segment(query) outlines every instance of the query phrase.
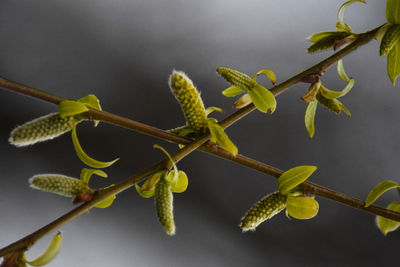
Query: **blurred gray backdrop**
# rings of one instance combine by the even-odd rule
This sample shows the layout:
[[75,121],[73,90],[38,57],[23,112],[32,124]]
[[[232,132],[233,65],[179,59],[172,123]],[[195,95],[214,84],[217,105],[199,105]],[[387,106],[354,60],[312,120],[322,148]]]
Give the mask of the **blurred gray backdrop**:
[[[263,67],[276,71],[279,83],[328,56],[330,52],[308,55],[305,50],[310,43],[304,38],[316,32],[335,29],[337,9],[343,1],[333,0],[230,1],[226,0],[183,1],[175,0],[64,0],[20,1],[2,0],[0,6],[0,76],[70,99],[76,99],[91,93],[99,96],[104,110],[164,129],[184,125],[183,115],[166,82],[172,69],[184,70],[201,90],[205,105],[222,107],[228,115],[233,112],[232,101],[220,94],[229,85],[214,72],[218,66],[232,67],[251,75]],[[384,237],[376,228],[373,215],[320,198],[320,212],[315,219],[307,221],[288,220],[282,213],[258,228],[256,232],[242,234],[238,225],[241,217],[249,207],[263,196],[277,189],[275,179],[255,171],[196,151],[178,165],[189,175],[189,187],[185,194],[175,194],[176,237],[168,237],[157,222],[152,199],[141,199],[133,189],[120,194],[111,208],[103,210],[95,209],[62,227],[64,241],[61,253],[49,266],[357,266],[395,266],[400,240],[400,231]],[[299,99],[307,89],[306,83],[297,85],[278,97],[278,108],[272,116],[254,112],[227,130],[241,153],[284,170],[299,165],[317,165],[320,169],[312,176],[311,181],[364,200],[369,190],[383,179],[399,180],[400,150],[399,139],[400,87],[393,88],[386,74],[386,59],[378,56],[379,43],[374,41],[346,57],[344,63],[347,73],[356,79],[355,88],[342,100],[352,113],[352,117],[333,114],[320,106],[317,112],[315,137],[310,141],[303,124],[303,116],[306,104]],[[42,226],[73,208],[69,199],[33,190],[28,185],[28,178],[37,173],[61,173],[77,177],[84,166],[74,154],[69,133],[53,141],[19,149],[8,144],[9,133],[16,125],[56,110],[55,105],[0,90],[0,180],[0,247],[5,246]],[[79,138],[87,153],[100,160],[110,160],[118,156],[120,161],[105,171],[110,175],[107,180],[97,177],[92,179],[93,187],[103,187],[121,180],[162,159],[164,155],[151,147],[156,142],[172,152],[177,149],[175,145],[102,123],[95,129],[90,122],[79,126]],[[345,19],[355,32],[367,31],[385,22],[385,1],[370,0],[367,5],[356,3],[346,11]],[[332,67],[322,78],[328,88],[339,90],[345,86]],[[27,255],[31,260],[44,249],[50,240],[50,236],[37,243]],[[399,196],[393,191],[384,195],[377,203],[384,206]],[[270,87],[268,80],[261,78],[260,82]]]

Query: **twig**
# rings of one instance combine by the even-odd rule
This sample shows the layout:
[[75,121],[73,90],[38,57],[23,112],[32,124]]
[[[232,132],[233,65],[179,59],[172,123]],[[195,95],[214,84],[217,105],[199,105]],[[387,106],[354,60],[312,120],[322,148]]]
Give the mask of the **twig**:
[[[283,171],[246,157],[241,155],[234,156],[228,152],[211,143],[204,144],[209,139],[209,135],[205,135],[193,142],[188,139],[177,136],[156,128],[109,113],[90,109],[88,113],[89,117],[94,120],[101,120],[119,126],[176,143],[185,144],[185,148],[179,151],[173,155],[173,160],[177,162],[198,148],[203,151],[207,152],[232,161],[256,170],[269,174],[275,177],[279,177]],[[84,213],[109,196],[117,194],[127,189],[148,176],[163,168],[170,168],[170,163],[165,160],[127,179],[115,186],[107,189],[98,191],[93,199],[78,207],[35,232],[0,250],[0,257],[13,251],[26,249],[33,245],[33,243],[44,235],[56,229],[65,223]],[[308,69],[280,84],[272,88],[271,90],[276,96],[298,82],[304,77],[308,75],[317,73],[321,74],[331,65],[360,46],[369,42],[373,37],[380,27],[370,31],[359,35],[357,39],[347,47]],[[328,198],[351,206],[360,209],[395,220],[400,221],[400,213],[395,212],[379,207],[372,205],[366,208],[363,202],[359,200],[309,182],[305,182],[301,185],[303,190],[307,194],[313,194]],[[2,78],[0,78],[0,86],[7,89],[57,104],[64,99]],[[254,110],[254,106],[252,104],[236,112],[219,123],[225,128],[228,127]]]

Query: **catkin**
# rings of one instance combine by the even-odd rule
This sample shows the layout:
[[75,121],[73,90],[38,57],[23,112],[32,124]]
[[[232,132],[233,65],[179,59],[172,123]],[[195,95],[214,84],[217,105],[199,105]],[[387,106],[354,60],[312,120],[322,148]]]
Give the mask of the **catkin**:
[[315,53],[334,48],[335,43],[340,41],[352,34],[345,32],[333,32],[333,33],[315,42],[315,43],[308,47],[308,53]]
[[180,71],[176,71],[174,70],[169,79],[169,85],[172,92],[175,96],[179,103],[186,119],[188,126],[192,128],[196,131],[205,131],[207,124],[207,118],[204,105],[200,95],[190,79],[188,78],[186,74]]
[[11,133],[9,138],[9,142],[15,146],[20,147],[35,144],[35,143],[50,140],[63,134],[71,130],[74,125],[82,121],[84,119],[81,117],[73,117],[61,118],[57,112],[37,118],[22,125],[16,127]]
[[218,73],[225,79],[230,83],[246,91],[250,91],[257,83],[247,75],[236,70],[224,67],[220,67],[217,69],[217,73]]
[[83,193],[94,193],[94,191],[85,183],[82,180],[62,175],[56,174],[40,174],[32,177],[29,181],[30,185],[32,188],[64,196],[71,197],[76,196]]
[[168,235],[175,235],[175,225],[173,211],[173,194],[170,186],[166,180],[165,173],[157,183],[155,189],[155,195],[154,197],[156,210],[158,219],[160,223],[163,227]]
[[287,197],[281,194],[277,191],[268,195],[264,197],[258,202],[249,210],[247,212],[241,220],[240,227],[244,232],[249,230],[254,231],[258,225],[267,220],[271,218],[280,212],[286,207],[286,203]]

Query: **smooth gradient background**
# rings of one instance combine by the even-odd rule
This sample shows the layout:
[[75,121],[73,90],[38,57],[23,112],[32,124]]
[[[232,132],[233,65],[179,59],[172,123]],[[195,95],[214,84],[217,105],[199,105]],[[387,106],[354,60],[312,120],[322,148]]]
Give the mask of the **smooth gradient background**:
[[[232,67],[251,75],[263,67],[276,71],[279,83],[328,56],[331,52],[308,55],[306,49],[310,42],[304,39],[312,33],[335,29],[337,9],[343,1],[323,0],[239,1],[217,0],[189,1],[169,0],[63,0],[21,1],[1,0],[0,8],[0,76],[70,99],[76,99],[91,93],[99,96],[104,110],[164,129],[170,129],[184,124],[183,115],[166,82],[172,69],[184,70],[200,89],[206,106],[218,106],[224,108],[227,114],[234,112],[231,100],[220,94],[229,85],[214,72],[218,66]],[[396,266],[400,241],[400,232],[394,232],[385,237],[376,228],[373,215],[319,197],[320,211],[316,218],[308,221],[288,220],[282,213],[252,232],[243,234],[238,226],[241,217],[252,204],[277,188],[275,179],[258,172],[200,152],[195,152],[178,165],[189,175],[189,186],[185,194],[175,194],[176,237],[168,237],[157,222],[152,199],[141,199],[133,189],[120,194],[111,208],[103,210],[95,209],[62,227],[64,241],[62,251],[49,266],[369,266]],[[312,176],[311,181],[364,200],[372,186],[385,179],[399,180],[400,150],[399,140],[400,88],[392,86],[386,74],[386,58],[378,56],[379,42],[373,41],[344,59],[347,74],[356,78],[356,86],[343,100],[353,117],[333,114],[322,107],[317,109],[315,137],[310,141],[304,127],[303,116],[306,104],[300,100],[308,85],[300,83],[278,97],[278,108],[272,116],[254,112],[226,131],[243,154],[284,170],[299,165],[317,165],[320,169]],[[0,89],[0,247],[5,246],[42,226],[73,208],[70,199],[30,189],[27,180],[37,173],[60,173],[77,177],[84,166],[75,155],[69,133],[53,141],[19,149],[8,144],[9,133],[17,125],[56,110],[54,105]],[[120,161],[106,170],[109,180],[93,176],[93,187],[103,187],[120,181],[162,159],[164,155],[151,147],[157,142],[173,153],[177,146],[160,140],[106,124],[93,128],[91,122],[79,125],[79,138],[87,153],[100,160],[109,160],[120,156]],[[345,18],[355,32],[367,31],[385,22],[385,1],[369,0],[367,5],[357,3],[347,9]],[[345,85],[332,67],[323,77],[323,82],[329,89],[341,90]],[[28,253],[28,259],[32,259],[44,249],[50,240],[50,236],[38,242]],[[393,191],[384,195],[377,203],[384,206],[400,197]],[[260,82],[269,87],[268,79],[261,78]],[[215,115],[219,120],[225,115]]]

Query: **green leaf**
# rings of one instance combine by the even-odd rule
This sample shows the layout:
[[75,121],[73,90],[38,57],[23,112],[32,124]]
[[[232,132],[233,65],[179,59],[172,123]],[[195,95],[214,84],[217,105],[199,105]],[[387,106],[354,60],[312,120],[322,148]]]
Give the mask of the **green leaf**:
[[[376,222],[378,227],[382,233],[386,236],[389,232],[395,231],[400,225],[400,222],[386,218],[381,216],[377,216],[376,218]],[[397,212],[400,212],[400,202],[392,202],[386,207],[389,211],[390,210]]]
[[[186,173],[182,171],[179,171],[177,178],[177,179],[170,182],[171,190],[175,193],[181,193],[185,191],[186,191],[188,184],[188,179]],[[174,170],[167,175],[170,176],[175,176]],[[167,177],[167,181],[169,180]]]
[[42,266],[47,264],[53,260],[57,255],[59,252],[61,248],[62,242],[62,236],[61,232],[58,232],[53,238],[45,252],[40,256],[36,259],[32,261],[26,261],[29,265],[34,266]]
[[248,93],[252,101],[256,108],[262,112],[267,113],[272,113],[275,111],[276,107],[276,100],[273,94],[268,90],[262,86],[258,84],[248,91]]
[[66,100],[59,102],[59,116],[62,118],[64,118],[81,114],[88,111],[89,109],[83,104],[76,101]]
[[348,82],[344,89],[341,91],[336,91],[330,90],[325,87],[322,85],[320,89],[321,94],[325,97],[329,99],[334,99],[339,98],[344,96],[353,88],[355,81],[352,77]]
[[208,126],[208,128],[210,132],[211,136],[210,140],[217,143],[219,145],[224,149],[228,151],[234,155],[237,155],[238,151],[237,147],[235,146],[228,136],[224,131],[223,127],[222,127],[217,123],[215,119],[210,118],[207,120]]
[[216,111],[222,113],[224,113],[223,109],[216,107],[208,107],[205,112],[206,112],[206,116],[207,116],[213,112]]
[[99,208],[107,208],[112,205],[112,204],[114,201],[116,197],[117,196],[113,195],[109,197],[99,203],[94,207]]
[[389,23],[398,24],[400,24],[400,1],[396,0],[387,0],[386,5],[386,18]]
[[242,95],[239,99],[235,101],[234,106],[234,108],[239,109],[240,109],[252,103],[252,101],[249,95],[249,94],[245,93],[247,94]]
[[76,131],[76,127],[75,125],[72,129],[72,139],[76,154],[81,161],[87,165],[94,168],[105,168],[110,166],[120,159],[118,158],[112,161],[106,162],[102,162],[94,159],[88,156],[83,150],[78,140]]
[[314,122],[317,106],[318,101],[316,100],[313,101],[308,103],[307,107],[305,111],[304,119],[305,123],[305,126],[310,138],[312,138],[314,135],[315,131]]
[[108,176],[105,172],[97,169],[91,169],[83,168],[80,175],[81,180],[85,183],[88,184],[92,175],[95,174],[102,177],[107,178]]
[[367,197],[365,207],[367,207],[373,204],[382,194],[391,189],[400,187],[400,184],[396,182],[389,180],[385,181],[383,181],[377,184],[369,193]]
[[[84,104],[88,107],[93,108],[93,109],[101,111],[102,109],[100,105],[100,101],[99,100],[95,95],[91,94],[89,95],[84,97],[77,100],[77,102],[83,103]],[[101,121],[97,120],[94,120],[94,126],[96,127],[99,123]]]
[[352,32],[351,31],[350,27],[344,22],[344,13],[347,7],[356,2],[360,2],[365,4],[366,3],[365,0],[350,0],[341,5],[338,11],[338,24],[340,25],[339,28],[344,30]]
[[149,178],[143,183],[142,187],[140,187],[136,184],[135,183],[135,187],[139,195],[145,198],[148,198],[153,196],[155,192],[155,187],[161,176],[166,172],[168,171],[164,170],[156,173]]
[[321,32],[314,34],[313,35],[306,38],[307,39],[312,42],[316,42],[328,36],[334,35],[337,34],[337,31],[331,31],[327,32]]
[[152,146],[154,147],[152,148],[156,148],[159,149],[164,152],[169,159],[172,164],[173,168],[175,171],[175,177],[174,175],[173,180],[176,180],[178,175],[178,169],[175,163],[175,162],[167,151],[162,147],[156,144]]
[[386,31],[381,41],[380,50],[380,56],[384,56],[388,54],[399,41],[400,37],[400,24],[396,24],[389,26],[389,27]]
[[319,205],[317,201],[312,197],[302,196],[293,196],[289,194],[287,199],[286,208],[286,214],[289,215],[294,218],[297,219],[303,220],[310,219],[316,216],[319,210]]
[[342,59],[338,61],[337,62],[337,70],[339,75],[344,81],[349,82],[350,80],[350,79],[347,75],[344,69],[343,65],[343,61]]
[[253,77],[253,80],[256,81],[257,76],[261,74],[264,74],[265,75],[271,80],[272,84],[275,84],[276,80],[276,76],[274,72],[268,69],[263,69],[259,70]]
[[278,179],[278,188],[281,193],[281,194],[286,195],[293,189],[306,180],[308,179],[317,168],[316,166],[299,166],[291,169],[290,169],[282,174]]
[[334,100],[339,106],[341,110],[342,111],[343,111],[350,117],[351,117],[351,113],[350,112],[339,100],[335,99]]
[[393,84],[394,87],[397,78],[399,74],[400,76],[400,43],[398,43],[393,47],[395,48],[392,48],[387,57],[387,72],[390,79]]
[[223,95],[227,97],[233,97],[238,95],[246,91],[243,90],[243,89],[237,86],[232,86],[228,88],[223,91],[222,92]]
[[85,104],[86,106],[94,109],[97,110],[101,111],[102,109],[100,105],[100,101],[99,100],[95,95],[91,94],[77,100],[77,102]]

